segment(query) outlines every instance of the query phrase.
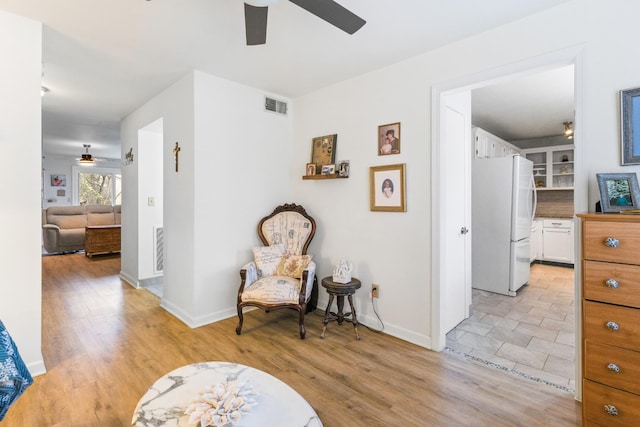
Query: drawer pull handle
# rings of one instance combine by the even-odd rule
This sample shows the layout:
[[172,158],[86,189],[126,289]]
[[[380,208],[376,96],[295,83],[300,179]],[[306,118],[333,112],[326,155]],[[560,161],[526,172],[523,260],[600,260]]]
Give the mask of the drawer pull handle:
[[614,363],[609,363],[607,367],[607,369],[611,372],[615,373],[619,373],[620,372],[620,368]]
[[608,237],[605,242],[605,245],[612,248],[617,248],[619,244],[619,240],[611,237]]
[[619,284],[615,279],[608,279],[607,281],[606,279],[605,285],[609,288],[613,289],[618,288]]
[[604,408],[605,412],[609,415],[613,416],[617,416],[618,415],[618,411],[616,407],[612,405],[605,405]]
[[618,331],[619,327],[620,326],[616,323],[612,321],[609,321],[606,325],[607,329],[611,331]]

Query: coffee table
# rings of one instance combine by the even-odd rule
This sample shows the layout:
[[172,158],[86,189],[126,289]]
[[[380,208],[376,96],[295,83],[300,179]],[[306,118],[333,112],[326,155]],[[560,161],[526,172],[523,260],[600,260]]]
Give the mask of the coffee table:
[[121,225],[103,225],[99,226],[86,226],[85,231],[85,255],[90,258],[95,254],[104,253],[112,253],[121,251]]
[[278,379],[260,370],[236,363],[215,361],[186,365],[171,372],[158,379],[141,398],[135,409],[131,425],[137,427],[188,427],[189,416],[184,414],[189,403],[207,386],[214,386],[219,383],[233,380],[251,384],[256,394],[257,405],[253,406],[250,414],[242,415],[237,427],[262,426],[299,426],[321,427],[322,423],[313,408],[292,388]]

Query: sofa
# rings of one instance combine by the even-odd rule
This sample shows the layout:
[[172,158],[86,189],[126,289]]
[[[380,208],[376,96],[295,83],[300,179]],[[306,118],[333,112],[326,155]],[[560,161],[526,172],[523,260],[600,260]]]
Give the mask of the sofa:
[[73,252],[85,249],[85,234],[86,226],[94,226],[117,225],[121,224],[121,205],[83,205],[81,206],[53,206],[42,210],[43,245],[47,253],[55,253]]

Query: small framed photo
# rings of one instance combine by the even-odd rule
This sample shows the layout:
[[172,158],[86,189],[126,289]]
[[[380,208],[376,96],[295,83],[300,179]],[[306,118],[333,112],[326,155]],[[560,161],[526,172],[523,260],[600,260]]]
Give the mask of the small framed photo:
[[329,164],[331,165],[323,165],[321,169],[321,175],[330,175],[335,173],[335,165],[333,164]]
[[406,212],[406,195],[405,172],[405,164],[395,164],[382,166],[370,167],[370,211]]
[[313,163],[321,170],[320,168],[325,165],[331,165],[335,164],[335,156],[337,141],[337,134],[329,135],[318,137],[312,139],[312,154],[311,163]]
[[66,185],[66,175],[51,175],[51,186],[61,187],[65,187]]
[[307,163],[306,166],[306,176],[311,176],[316,174],[316,165],[313,163]]
[[611,213],[640,208],[640,188],[638,184],[637,175],[634,173],[612,173],[610,174],[597,174],[597,178],[600,194],[600,199],[602,212],[607,213]]
[[378,126],[378,155],[400,154],[400,122],[396,123]]
[[344,178],[348,178],[349,177],[350,167],[350,161],[348,160],[342,160],[337,163],[337,171],[338,177]]
[[621,114],[621,165],[635,165],[640,164],[640,88],[637,88],[620,91]]
[[66,193],[64,189],[58,189],[57,192],[57,196],[64,197]]

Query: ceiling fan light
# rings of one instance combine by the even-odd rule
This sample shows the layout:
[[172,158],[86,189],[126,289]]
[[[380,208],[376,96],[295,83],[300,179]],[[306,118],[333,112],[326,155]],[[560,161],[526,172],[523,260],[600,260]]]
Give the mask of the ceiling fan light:
[[90,144],[82,144],[85,149],[85,153],[81,155],[81,157],[78,162],[79,164],[84,165],[93,165],[95,164],[94,159],[93,159],[91,154],[88,153],[88,149],[90,148]]
[[573,123],[568,121],[563,123],[564,127],[564,134],[568,139],[572,139],[573,137]]
[[81,159],[78,162],[79,164],[84,165],[94,165],[95,163],[93,159],[92,159],[90,155],[88,157],[84,157],[87,156],[83,154]]

